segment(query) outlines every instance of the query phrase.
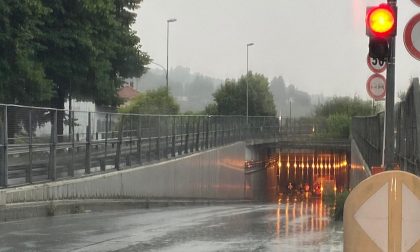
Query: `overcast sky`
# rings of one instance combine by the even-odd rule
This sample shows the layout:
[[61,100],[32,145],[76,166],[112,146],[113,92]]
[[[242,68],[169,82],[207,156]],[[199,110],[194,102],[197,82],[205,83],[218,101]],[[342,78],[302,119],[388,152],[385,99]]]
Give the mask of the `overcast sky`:
[[[368,51],[368,38],[365,34],[365,9],[367,5],[375,5],[381,2],[372,0],[196,0],[144,0],[138,14],[138,19],[134,28],[141,39],[142,49],[148,53],[155,62],[166,66],[166,19],[175,18],[179,21],[170,24],[170,68],[179,65],[190,68],[192,72],[197,72],[217,78],[237,78],[246,72],[246,43],[253,42],[256,46],[250,47],[249,64],[250,70],[266,75],[270,79],[279,75],[283,76],[287,83],[313,94],[360,96],[367,99],[366,82],[371,73],[366,64],[366,58]],[[408,0],[398,0],[399,14],[396,68],[397,77],[396,91],[404,90],[408,87],[410,77],[420,76],[420,62],[413,59],[405,49],[402,36],[405,25],[411,17],[420,12],[420,8]]]

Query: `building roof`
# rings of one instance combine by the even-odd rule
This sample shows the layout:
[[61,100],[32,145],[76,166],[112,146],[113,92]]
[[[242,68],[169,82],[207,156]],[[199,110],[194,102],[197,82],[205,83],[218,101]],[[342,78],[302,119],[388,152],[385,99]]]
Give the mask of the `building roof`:
[[127,101],[132,99],[140,93],[131,86],[132,85],[124,84],[118,91],[118,97],[119,97]]

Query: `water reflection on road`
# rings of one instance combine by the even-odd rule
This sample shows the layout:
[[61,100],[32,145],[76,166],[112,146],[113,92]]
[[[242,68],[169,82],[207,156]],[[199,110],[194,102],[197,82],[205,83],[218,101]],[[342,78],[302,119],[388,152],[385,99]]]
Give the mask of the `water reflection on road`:
[[328,218],[330,209],[326,207],[320,199],[297,201],[295,198],[287,199],[280,200],[276,212],[276,237],[271,242],[271,248],[295,250],[316,251],[342,251],[342,223],[333,223],[329,217]]
[[0,224],[0,251],[23,251],[27,250],[54,251],[201,251],[342,251],[342,224],[336,224],[331,222],[328,216],[328,210],[320,200],[313,200],[307,199],[300,201],[285,198],[273,204],[251,204],[196,207],[175,207],[145,210],[132,210],[109,213],[99,213],[36,219]]

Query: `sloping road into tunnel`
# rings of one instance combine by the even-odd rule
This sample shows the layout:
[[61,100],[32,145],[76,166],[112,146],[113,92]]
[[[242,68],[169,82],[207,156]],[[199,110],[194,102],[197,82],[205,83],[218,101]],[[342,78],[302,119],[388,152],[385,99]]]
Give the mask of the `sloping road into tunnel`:
[[252,204],[209,206],[203,207],[177,207],[136,210],[129,210],[117,212],[88,213],[76,215],[32,219],[0,224],[0,235],[1,251],[298,251],[342,251],[342,225],[332,223],[327,215],[329,210],[319,201],[309,201],[298,202],[291,200],[283,203],[269,204]]

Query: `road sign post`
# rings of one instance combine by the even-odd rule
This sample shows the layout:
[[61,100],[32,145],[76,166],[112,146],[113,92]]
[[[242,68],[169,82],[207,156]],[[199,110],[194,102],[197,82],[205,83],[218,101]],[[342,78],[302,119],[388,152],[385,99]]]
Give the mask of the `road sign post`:
[[420,251],[420,178],[410,173],[399,171],[382,172],[367,179],[362,182],[355,188],[351,192],[345,203],[344,212],[344,252],[363,251],[367,251],[371,252],[380,251]]
[[385,126],[384,165],[387,170],[390,170],[394,161],[394,117],[393,113],[394,109],[395,83],[395,41],[397,25],[397,0],[388,0],[386,4],[382,4],[375,6],[367,7],[366,12],[366,34],[369,38],[369,56],[373,58],[387,62],[386,89],[386,101],[385,110],[386,114],[385,121]]

